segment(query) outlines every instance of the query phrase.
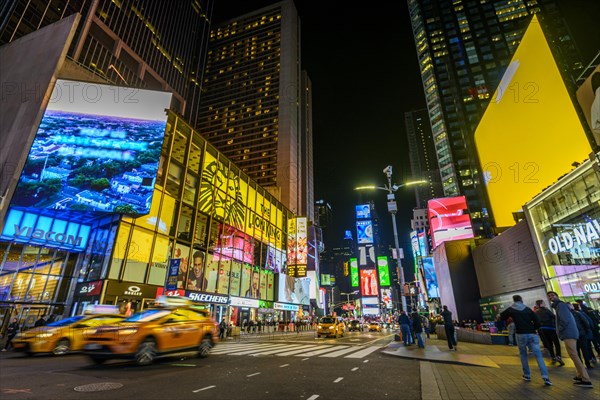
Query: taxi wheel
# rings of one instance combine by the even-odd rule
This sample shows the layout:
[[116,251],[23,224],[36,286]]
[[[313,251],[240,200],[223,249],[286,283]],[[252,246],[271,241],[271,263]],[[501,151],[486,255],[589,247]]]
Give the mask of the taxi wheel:
[[68,353],[70,348],[70,344],[68,339],[60,339],[57,343],[52,351],[54,355],[64,355]]
[[154,339],[148,338],[143,341],[139,346],[135,354],[135,360],[138,365],[147,365],[152,364],[157,354],[157,350],[156,343]]
[[203,337],[199,345],[198,352],[198,357],[200,358],[204,358],[208,357],[213,345],[211,337],[207,335],[207,336]]

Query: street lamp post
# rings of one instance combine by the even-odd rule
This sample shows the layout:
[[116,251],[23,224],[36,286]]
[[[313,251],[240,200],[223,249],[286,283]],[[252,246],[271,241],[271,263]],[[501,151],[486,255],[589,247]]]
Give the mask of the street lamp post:
[[403,267],[401,262],[400,253],[399,241],[396,220],[397,205],[396,205],[394,192],[400,188],[403,187],[427,182],[425,180],[409,182],[397,185],[398,184],[392,184],[392,166],[388,165],[383,171],[387,178],[388,184],[383,187],[375,186],[364,186],[355,188],[355,190],[376,189],[388,191],[387,197],[388,203],[387,201],[388,210],[391,214],[394,237],[394,241],[396,253],[397,271],[400,278],[400,294],[402,307],[403,311],[407,311],[406,297],[404,295],[404,290],[405,280]]

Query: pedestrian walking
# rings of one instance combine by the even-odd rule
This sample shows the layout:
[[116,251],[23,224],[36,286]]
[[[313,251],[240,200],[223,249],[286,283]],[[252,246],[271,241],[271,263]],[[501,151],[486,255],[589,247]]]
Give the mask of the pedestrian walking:
[[553,385],[549,378],[548,372],[541,353],[537,331],[540,327],[540,323],[539,319],[532,309],[524,305],[520,295],[514,295],[513,298],[514,303],[500,314],[502,319],[512,318],[515,326],[516,336],[523,372],[522,378],[526,381],[530,381],[531,377],[528,359],[528,349],[534,354],[543,380],[545,385],[549,386]]
[[219,338],[221,339],[225,339],[226,335],[227,327],[226,319],[224,318],[223,317],[219,325]]
[[7,339],[7,340],[4,347],[1,351],[7,351],[12,344],[12,341],[17,334],[19,330],[19,325],[16,316],[8,326],[6,331]]
[[457,342],[455,334],[455,329],[452,316],[452,313],[445,304],[441,313],[443,319],[445,332],[447,339],[449,349],[452,350],[457,351]]
[[417,339],[418,346],[419,348],[423,348],[425,347],[423,337],[423,324],[422,319],[418,312],[414,311],[412,315],[412,329]]
[[400,325],[402,338],[404,345],[407,346],[411,343],[411,331],[410,327],[411,323],[410,319],[406,313],[405,311],[402,311],[399,317],[398,321]]
[[427,339],[430,339],[430,323],[429,318],[427,315],[421,317],[424,331]]
[[564,343],[567,351],[577,370],[577,374],[575,378],[575,385],[583,387],[592,388],[593,386],[588,373],[580,359],[577,353],[577,349],[576,344],[579,337],[579,332],[574,318],[567,304],[561,301],[557,293],[551,290],[547,295],[552,308],[556,311],[557,334]]
[[579,309],[579,304],[576,303],[572,304],[568,304],[570,310],[574,316],[579,333],[579,337],[577,341],[577,353],[584,362],[587,369],[592,369],[591,360],[592,357],[590,343],[593,336],[591,328],[591,320],[585,315],[575,308],[575,304]]
[[35,322],[34,327],[46,326],[47,322],[45,317],[47,316],[44,314]]
[[[598,311],[591,308],[586,305],[582,299],[578,299],[580,300],[576,300],[582,312],[590,318],[592,322],[591,327],[593,336],[592,341],[592,345],[600,359],[600,314]],[[596,363],[597,361],[592,350],[592,362]]]
[[554,313],[546,307],[544,300],[540,299],[536,301],[537,310],[535,312],[540,321],[540,325],[539,334],[544,346],[549,352],[553,363],[558,362],[560,366],[566,365],[562,359],[560,342],[556,332],[556,319]]

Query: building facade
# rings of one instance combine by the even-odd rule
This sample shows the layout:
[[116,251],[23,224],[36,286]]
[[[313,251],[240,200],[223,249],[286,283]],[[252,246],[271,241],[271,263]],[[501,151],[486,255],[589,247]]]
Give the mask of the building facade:
[[210,36],[207,65],[204,77],[200,117],[196,126],[203,135],[245,172],[279,199],[298,215],[306,215],[312,220],[314,212],[314,196],[312,170],[312,146],[311,87],[309,77],[301,70],[300,37],[300,22],[293,1],[287,0],[225,22],[212,28]]
[[492,229],[489,225],[482,177],[473,142],[473,133],[505,70],[508,65],[533,14],[537,15],[554,45],[553,51],[566,81],[574,83],[572,76],[577,76],[582,66],[573,43],[555,1],[535,0],[500,0],[482,1],[468,0],[454,1],[408,0],[408,4],[419,64],[433,136],[433,141],[443,189],[445,196],[466,195],[476,235],[489,235]]

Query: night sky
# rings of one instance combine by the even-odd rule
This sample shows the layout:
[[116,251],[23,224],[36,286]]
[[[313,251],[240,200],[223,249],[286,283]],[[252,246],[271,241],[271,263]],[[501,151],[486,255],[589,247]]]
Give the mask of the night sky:
[[[406,2],[389,2],[307,1],[295,0],[302,26],[302,68],[307,70],[312,81],[315,199],[323,199],[331,205],[333,210],[333,221],[329,237],[324,238],[326,246],[330,248],[342,242],[344,230],[354,230],[354,205],[372,198],[380,215],[384,243],[393,244],[391,221],[386,208],[386,192],[380,191],[362,195],[352,189],[357,186],[369,184],[382,186],[387,182],[382,170],[388,165],[393,165],[393,183],[400,183],[411,180],[403,113],[426,107]],[[600,26],[597,19],[600,14],[600,0],[559,0],[561,8],[586,64],[590,62],[599,49]],[[272,0],[216,0],[213,12],[213,24],[226,20],[277,2]],[[415,203],[414,192],[409,189],[400,189],[397,193],[399,211],[397,217],[401,246],[409,250],[410,221]]]

